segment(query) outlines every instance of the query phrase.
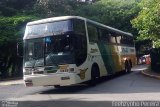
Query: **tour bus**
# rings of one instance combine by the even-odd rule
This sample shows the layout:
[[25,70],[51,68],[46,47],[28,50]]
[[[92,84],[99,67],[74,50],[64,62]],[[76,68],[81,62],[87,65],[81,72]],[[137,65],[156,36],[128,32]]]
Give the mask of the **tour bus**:
[[24,40],[24,50],[23,71],[24,79],[26,87],[31,86],[64,86],[81,83],[83,82],[90,81],[89,83],[93,84],[96,83],[97,79],[103,76],[112,75],[116,73],[121,71],[130,72],[132,66],[136,65],[136,60],[135,49],[134,45],[133,36],[131,33],[127,33],[122,31],[99,23],[82,17],[76,16],[62,16],[60,17],[56,17],[44,19],[27,23],[27,24],[23,40]]

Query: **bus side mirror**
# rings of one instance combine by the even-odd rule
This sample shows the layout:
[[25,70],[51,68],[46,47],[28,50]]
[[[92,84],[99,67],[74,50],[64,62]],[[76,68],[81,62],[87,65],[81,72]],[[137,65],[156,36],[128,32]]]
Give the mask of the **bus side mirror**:
[[17,56],[19,57],[23,57],[23,46],[22,42],[17,42]]

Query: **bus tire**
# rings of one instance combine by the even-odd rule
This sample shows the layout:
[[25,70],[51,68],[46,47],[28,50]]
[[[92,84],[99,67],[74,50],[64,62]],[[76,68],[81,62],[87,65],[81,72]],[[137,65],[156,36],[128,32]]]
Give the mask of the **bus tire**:
[[129,59],[129,64],[132,69],[133,66],[132,61],[133,60]]
[[126,60],[125,63],[125,73],[127,73],[131,72],[131,67],[128,60]]
[[58,85],[54,85],[54,88],[60,88],[62,86]]
[[97,83],[100,77],[100,75],[99,68],[97,64],[95,64],[92,66],[91,73],[91,77],[90,84],[91,86],[95,86]]

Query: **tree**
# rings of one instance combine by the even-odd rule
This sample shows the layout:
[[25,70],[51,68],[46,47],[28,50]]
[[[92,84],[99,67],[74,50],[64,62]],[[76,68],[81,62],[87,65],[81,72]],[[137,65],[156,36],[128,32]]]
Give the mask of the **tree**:
[[102,23],[106,25],[114,27],[119,29],[122,30],[133,33],[133,34],[137,34],[135,29],[133,29],[131,24],[130,21],[131,20],[135,17],[136,17],[138,13],[140,10],[138,6],[139,0],[102,0],[90,5],[85,5],[83,6],[74,13],[77,15],[83,16],[88,18]]
[[2,75],[0,76],[3,78],[8,77],[10,73],[13,76],[17,75],[16,76],[20,75],[21,72],[22,74],[22,59],[18,57],[17,57],[16,53],[17,39],[23,37],[24,29],[25,26],[27,22],[32,20],[35,19],[36,19],[36,17],[30,16],[21,16],[5,17],[1,16],[0,19],[0,37],[1,35],[0,42],[0,51],[1,49],[0,58],[0,71]]
[[[14,41],[18,38],[23,35],[24,31],[25,24],[29,21],[36,19],[37,19],[36,17],[32,16],[20,16],[6,17],[0,16],[0,26],[1,24],[0,29],[0,33],[1,37],[0,40],[0,45],[5,44],[9,42]],[[23,33],[22,31],[23,29]]]
[[37,0],[1,0],[0,3],[0,15],[7,16],[13,16],[17,14],[31,13],[33,11],[33,7],[36,1]]
[[35,9],[39,16],[44,18],[47,17],[59,16],[66,15],[73,15],[75,10],[80,6],[84,4],[85,3],[81,3],[75,0],[37,0],[36,4],[35,5]]
[[142,40],[148,39],[154,41],[153,44],[156,47],[160,47],[160,16],[159,18],[160,14],[160,1],[158,0],[142,0],[142,1],[139,5],[141,9],[141,10],[136,18],[133,20],[132,21],[133,26],[139,30],[139,35],[137,39]]
[[102,23],[119,29],[122,30],[136,34],[137,31],[132,29],[132,26],[130,22],[133,18],[137,16],[137,15],[140,10],[139,6],[137,4],[142,0],[91,0],[95,2],[79,2],[79,0],[25,0],[27,1],[21,0],[1,0],[0,3],[0,50],[4,53],[0,53],[0,72],[7,73],[3,75],[8,75],[8,72],[11,72],[11,74],[16,74],[22,63],[16,63],[22,61],[22,59],[18,59],[16,55],[16,43],[18,38],[22,39],[24,32],[25,26],[28,21],[31,21],[36,19],[52,17],[57,16],[72,15],[76,15],[83,16],[85,17]]

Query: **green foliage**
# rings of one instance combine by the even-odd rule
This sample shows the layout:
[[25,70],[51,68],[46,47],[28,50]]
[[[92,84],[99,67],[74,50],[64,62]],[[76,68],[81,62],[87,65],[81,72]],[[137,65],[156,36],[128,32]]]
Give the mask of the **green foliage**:
[[36,1],[37,0],[1,0],[0,3],[0,15],[7,16],[13,16],[17,14],[23,14],[26,13],[24,14],[31,13],[33,11],[33,7]]
[[37,13],[37,15],[44,18],[47,17],[59,16],[66,15],[73,15],[74,11],[79,7],[85,3],[80,3],[75,0],[37,0],[37,1],[34,8]]
[[20,16],[6,17],[0,16],[0,45],[5,44],[12,41],[17,41],[15,40],[21,37],[22,38],[24,31],[22,31],[24,27],[27,22],[38,18],[34,17],[35,16]]
[[98,2],[97,2],[92,5],[85,5],[78,10],[77,9],[76,15],[78,15],[83,16],[96,21],[100,22],[109,26],[110,26],[126,31],[131,32],[135,34],[137,34],[136,33],[135,29],[132,29],[132,24],[131,26],[130,20],[134,18],[138,13],[140,10],[137,4],[138,4],[139,1],[135,0],[102,0]]
[[[155,4],[151,6],[151,3],[149,4],[146,3],[145,0],[142,0],[142,3],[138,5],[141,0],[96,0],[92,3],[86,3],[78,2],[78,0],[0,0],[0,49],[3,53],[0,54],[0,58],[2,59],[5,64],[5,66],[2,71],[9,72],[11,67],[13,69],[11,69],[12,74],[17,74],[14,72],[20,71],[19,67],[20,68],[22,67],[21,63],[22,59],[17,60],[19,59],[18,58],[16,54],[17,39],[22,38],[23,38],[24,31],[26,23],[30,21],[45,18],[58,16],[71,15],[76,15],[83,16],[85,17],[102,23],[119,29],[122,30],[133,33],[134,35],[138,34],[136,30],[132,28],[130,21],[131,20],[136,17],[138,18],[134,20],[133,19],[134,27],[141,31],[145,36],[148,32],[148,35],[151,31],[158,32],[153,34],[155,38],[159,32],[158,28],[160,28],[157,24],[159,20],[157,15],[159,11],[154,10],[150,9],[155,13],[147,12],[149,11],[143,12],[144,9],[139,13],[143,15],[141,16],[137,16],[141,8],[143,8],[143,5],[146,5],[147,8],[153,7],[154,5],[155,9],[159,6]],[[148,1],[157,1],[155,0],[146,0]],[[142,18],[140,17],[145,17],[145,20]],[[151,16],[151,19],[147,18]],[[148,21],[148,22],[145,23],[145,21]],[[157,25],[156,27],[153,26]],[[147,14],[146,16],[144,15]],[[144,36],[139,36],[142,37]],[[1,71],[1,66],[0,69]]]
[[0,16],[0,48],[1,52],[0,55],[0,61],[3,62],[3,67],[0,63],[0,73],[2,74],[1,77],[4,78],[8,77],[10,75],[14,76],[18,76],[22,75],[22,72],[19,71],[22,71],[22,58],[18,57],[16,54],[17,48],[16,50],[17,44],[17,40],[19,40],[19,38],[22,38],[24,33],[24,28],[27,22],[33,20],[37,19],[37,18],[33,16],[28,16],[24,15],[18,16],[18,15],[16,16],[8,17]]
[[122,30],[133,33],[135,35],[137,35],[137,30],[132,28],[132,24],[129,22],[134,18],[135,18],[140,10],[138,3],[142,0],[95,0],[97,1],[91,4],[77,2],[77,0],[37,0],[36,4],[34,6],[35,12],[34,14],[42,18],[58,16],[71,15],[76,15],[85,17],[102,23],[119,29]]
[[133,26],[139,31],[139,35],[137,39],[142,40],[147,39],[155,41],[153,42],[155,46],[156,47],[160,47],[160,19],[160,1],[158,0],[142,0],[142,1],[139,5],[141,9],[141,10],[136,18],[133,20],[132,21]]

